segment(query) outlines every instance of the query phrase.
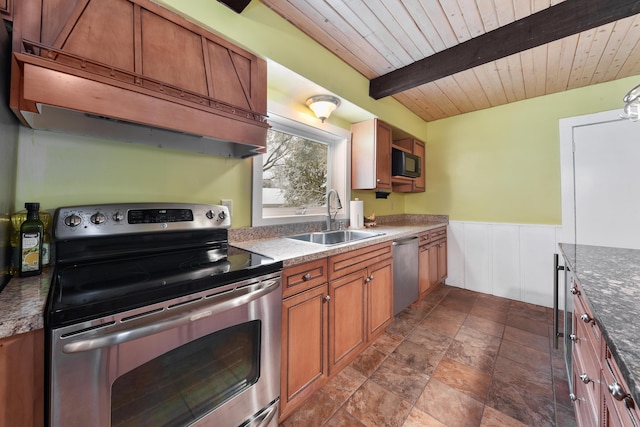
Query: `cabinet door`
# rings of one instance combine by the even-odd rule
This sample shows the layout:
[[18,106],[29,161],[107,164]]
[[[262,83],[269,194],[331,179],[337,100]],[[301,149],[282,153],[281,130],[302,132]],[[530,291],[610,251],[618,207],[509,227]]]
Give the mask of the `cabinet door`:
[[327,285],[325,284],[283,300],[282,311],[281,393],[281,419],[287,416],[323,385],[328,377],[327,356],[327,330],[328,320]]
[[425,157],[425,145],[422,141],[414,140],[413,143],[413,154],[419,156],[421,160],[421,176],[415,179],[413,184],[414,186],[414,192],[424,192],[426,188],[425,171],[426,160]]
[[0,17],[1,17],[6,20],[11,21],[12,19],[12,14],[13,10],[12,3],[13,0],[0,0]]
[[366,332],[365,328],[366,320],[365,269],[333,281],[329,285],[330,302],[329,307],[329,368],[331,374],[342,369],[355,358],[366,345]]
[[602,407],[603,412],[600,418],[604,420],[605,426],[610,427],[640,426],[640,416],[637,404],[633,399],[629,393],[629,388],[616,362],[613,358],[609,348],[607,346],[604,350],[604,357],[602,363],[602,373],[601,390],[603,406]]
[[391,177],[391,155],[392,133],[392,129],[385,123],[377,121],[376,136],[376,188],[381,189],[388,189],[392,188]]
[[383,332],[385,327],[389,325],[393,319],[393,274],[392,259],[389,259],[368,269],[369,274],[366,280],[367,286],[368,305],[367,340],[370,341]]
[[0,427],[29,427],[42,426],[44,422],[44,333],[42,329],[35,331],[17,335],[6,338],[0,340],[0,406],[3,412],[0,421]]
[[429,261],[429,280],[430,286],[434,286],[438,284],[439,280],[438,269],[439,262],[438,255],[438,243],[433,243],[429,245],[428,255]]
[[443,240],[438,243],[438,282],[443,282],[446,277],[448,273],[447,266],[447,241]]
[[352,151],[351,184],[353,189],[391,189],[391,154],[392,130],[390,126],[376,119],[372,119],[361,122],[352,125]]
[[426,244],[419,247],[419,257],[418,261],[419,265],[419,294],[422,295],[430,289],[432,284],[430,276],[430,248],[428,244]]

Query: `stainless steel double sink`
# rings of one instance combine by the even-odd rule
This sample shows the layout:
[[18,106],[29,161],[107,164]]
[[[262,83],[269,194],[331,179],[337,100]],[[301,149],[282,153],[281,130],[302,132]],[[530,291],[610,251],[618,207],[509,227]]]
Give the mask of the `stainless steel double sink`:
[[335,231],[326,231],[302,234],[298,235],[290,236],[287,238],[291,239],[324,245],[326,246],[356,241],[383,235],[386,233],[379,232],[348,230],[337,230]]

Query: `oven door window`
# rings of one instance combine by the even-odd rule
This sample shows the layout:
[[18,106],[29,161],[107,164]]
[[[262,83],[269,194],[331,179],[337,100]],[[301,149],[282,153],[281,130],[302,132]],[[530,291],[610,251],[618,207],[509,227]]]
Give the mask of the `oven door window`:
[[260,337],[261,321],[254,320],[219,331],[186,344],[154,359],[116,379],[112,387],[111,398],[111,426],[139,426],[143,425],[164,426],[182,426],[198,419],[257,382],[260,374]]

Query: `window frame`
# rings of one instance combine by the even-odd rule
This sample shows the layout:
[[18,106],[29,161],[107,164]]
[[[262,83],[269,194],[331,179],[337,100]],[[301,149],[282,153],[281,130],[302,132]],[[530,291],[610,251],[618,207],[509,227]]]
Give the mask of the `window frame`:
[[[292,134],[314,141],[328,144],[329,149],[327,166],[328,170],[327,189],[337,189],[342,203],[342,208],[336,217],[337,220],[346,220],[349,216],[351,153],[351,132],[326,122],[317,127],[300,117],[295,120],[273,112],[269,112],[269,123],[274,130]],[[303,214],[296,208],[267,208],[269,215],[265,215],[265,210],[262,205],[262,167],[263,155],[252,157],[252,226],[259,226],[321,221],[326,219],[326,206],[310,208]]]

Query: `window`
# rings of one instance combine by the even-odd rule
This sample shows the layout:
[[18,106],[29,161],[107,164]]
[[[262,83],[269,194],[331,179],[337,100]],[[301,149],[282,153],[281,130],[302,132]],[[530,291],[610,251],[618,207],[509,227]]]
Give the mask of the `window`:
[[272,127],[269,131],[267,141],[267,153],[253,158],[253,225],[279,224],[297,222],[319,221],[326,217],[326,194],[329,189],[337,189],[344,208],[339,213],[337,218],[348,218],[347,210],[349,197],[347,177],[350,163],[349,150],[350,133],[340,128],[333,129],[329,132],[270,113],[269,122]]

